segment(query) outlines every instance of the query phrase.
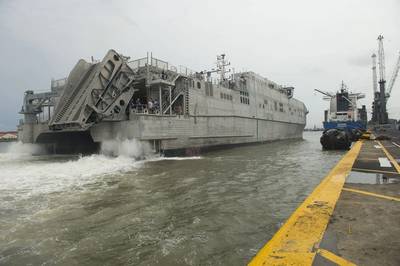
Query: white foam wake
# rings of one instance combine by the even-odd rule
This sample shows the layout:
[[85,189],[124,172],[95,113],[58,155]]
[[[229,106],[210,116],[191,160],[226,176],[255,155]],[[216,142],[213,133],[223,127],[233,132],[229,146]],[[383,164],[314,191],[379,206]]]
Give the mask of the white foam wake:
[[40,146],[27,144],[17,143],[10,145],[5,153],[0,153],[0,190],[7,191],[23,190],[26,197],[27,196],[40,193],[47,193],[66,190],[68,187],[81,186],[101,180],[100,176],[122,174],[140,168],[145,162],[164,160],[176,160],[199,159],[202,157],[172,157],[166,158],[152,155],[149,145],[143,143],[135,140],[115,140],[102,143],[101,148],[101,154],[97,154],[71,159],[71,157],[59,157],[50,155],[38,156],[32,155],[41,152]]
[[82,157],[76,160],[72,160],[60,162],[48,161],[27,161],[23,163],[17,164],[2,165],[0,173],[1,189],[10,190],[27,190],[34,194],[44,192],[51,192],[63,190],[67,187],[76,186],[80,186],[92,182],[96,182],[98,176],[110,174],[116,174],[126,172],[140,166],[141,162],[138,162],[131,158],[127,157],[109,157],[102,155],[93,155]]
[[25,144],[21,142],[13,142],[11,143],[1,143],[2,145],[0,149],[0,162],[10,161],[14,161],[16,160],[29,158],[33,155],[45,154],[44,153],[44,149],[39,145],[33,144]]
[[150,145],[146,142],[142,142],[135,139],[126,139],[124,140],[115,139],[111,140],[107,140],[101,143],[101,154],[112,156],[123,156],[135,158],[142,158],[151,154],[151,150]]
[[[150,154],[148,148],[133,139],[132,141],[117,141],[104,143],[102,146],[102,154],[97,154],[81,157],[62,157],[50,155],[33,156],[43,151],[40,146],[31,144],[13,143],[7,146],[0,155],[0,190],[12,191],[16,190],[20,191],[23,190],[25,195],[30,195],[40,193],[46,193],[64,190],[72,186],[81,186],[88,183],[99,181],[99,176],[124,173],[139,167],[143,162],[136,159]],[[104,154],[110,154],[110,157]]]

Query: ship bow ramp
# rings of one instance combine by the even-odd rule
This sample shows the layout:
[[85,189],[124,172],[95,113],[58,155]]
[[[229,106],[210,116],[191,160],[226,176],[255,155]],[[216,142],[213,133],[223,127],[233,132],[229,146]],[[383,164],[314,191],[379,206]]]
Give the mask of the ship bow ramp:
[[133,86],[134,82],[134,73],[127,64],[125,58],[114,51],[110,50],[101,62],[93,65],[82,60],[79,61],[71,72],[67,80],[66,86],[61,96],[52,118],[49,123],[49,128],[54,131],[61,130],[76,130],[80,131],[89,129],[95,123],[105,119],[117,120],[122,116],[134,92]]
[[[92,152],[98,150],[100,144],[94,142],[89,129],[95,124],[101,121],[120,121],[126,118],[126,110],[135,91],[134,86],[135,82],[134,73],[127,63],[128,58],[121,55],[110,49],[101,62],[93,63],[89,63],[82,59],[78,61],[66,80],[59,97],[55,97],[54,110],[50,119],[45,123],[40,123],[40,121],[36,121],[36,125],[32,126],[33,130],[28,130],[29,124],[26,124],[23,129],[24,138],[34,142],[47,144],[52,151],[59,153],[80,151],[87,152]],[[26,137],[27,133],[31,133],[33,136]]]

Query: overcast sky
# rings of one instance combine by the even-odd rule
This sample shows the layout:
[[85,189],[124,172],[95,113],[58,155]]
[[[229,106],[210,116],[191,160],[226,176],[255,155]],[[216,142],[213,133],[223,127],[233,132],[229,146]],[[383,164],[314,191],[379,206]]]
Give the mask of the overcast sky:
[[[177,65],[184,65],[195,70],[212,69],[217,54],[226,53],[236,70],[251,70],[281,84],[295,86],[295,97],[303,101],[310,111],[307,127],[320,126],[323,118],[323,111],[328,105],[320,95],[313,92],[315,88],[332,91],[337,90],[342,80],[354,91],[366,93],[367,97],[363,102],[370,112],[372,93],[371,54],[377,50],[377,36],[383,33],[386,57],[387,80],[389,80],[400,49],[400,0],[345,0],[323,1],[317,0],[235,1],[231,0],[221,1],[214,0],[190,1],[165,0],[155,1],[85,1],[71,0],[65,1],[43,0],[0,0],[0,130],[15,129],[24,91],[30,89],[41,91],[48,90],[50,86],[50,79],[65,77],[80,58],[89,60],[92,55],[100,60],[110,48],[133,58],[144,57],[147,51],[152,51],[154,56]],[[388,106],[390,117],[400,119],[400,80],[397,81]]]

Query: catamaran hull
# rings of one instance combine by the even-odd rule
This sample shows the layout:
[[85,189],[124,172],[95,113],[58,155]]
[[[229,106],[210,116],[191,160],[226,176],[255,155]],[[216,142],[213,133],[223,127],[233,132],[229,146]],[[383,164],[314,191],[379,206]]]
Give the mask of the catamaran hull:
[[90,153],[98,151],[102,142],[110,140],[118,140],[135,139],[149,143],[155,151],[167,156],[182,155],[194,155],[209,150],[225,148],[231,146],[259,143],[280,140],[302,138],[304,124],[234,116],[180,116],[134,115],[129,120],[102,122],[93,126],[87,131],[54,132],[45,130],[46,126],[40,124],[24,125],[24,130],[20,130],[20,139],[30,140],[34,143],[40,143],[46,146],[50,152],[59,153]]

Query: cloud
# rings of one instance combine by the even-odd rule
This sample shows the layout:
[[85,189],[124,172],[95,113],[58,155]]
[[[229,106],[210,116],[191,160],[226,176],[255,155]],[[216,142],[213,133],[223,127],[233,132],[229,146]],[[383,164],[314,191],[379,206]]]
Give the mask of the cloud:
[[368,55],[368,53],[364,53],[364,54],[352,56],[348,59],[348,63],[351,65],[364,68],[371,67],[372,67],[372,60],[371,55]]
[[[80,58],[102,58],[108,49],[114,49],[132,58],[144,57],[147,51],[176,65],[180,64],[196,70],[214,68],[215,55],[222,52],[226,53],[236,70],[251,70],[280,83],[295,86],[295,97],[305,102],[310,112],[308,117],[309,125],[320,125],[327,103],[312,94],[314,88],[336,90],[343,79],[349,86],[367,94],[366,105],[370,107],[372,99],[370,56],[377,46],[376,38],[382,31],[385,35],[385,51],[387,55],[396,54],[400,46],[398,6],[398,0],[385,1],[384,5],[378,0],[363,1],[355,0],[320,1],[316,0],[298,1],[283,0],[277,1],[253,1],[249,4],[236,0],[212,1],[189,1],[169,0],[140,1],[62,0],[58,1],[44,0],[30,1],[26,0],[0,1],[0,50],[3,64],[0,65],[0,102],[0,124],[4,127],[16,127],[24,90],[28,89],[41,90],[49,89],[50,79],[65,77]],[[387,65],[392,67],[394,58],[387,56]],[[400,116],[396,108],[392,108],[394,116]]]

